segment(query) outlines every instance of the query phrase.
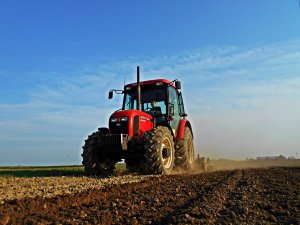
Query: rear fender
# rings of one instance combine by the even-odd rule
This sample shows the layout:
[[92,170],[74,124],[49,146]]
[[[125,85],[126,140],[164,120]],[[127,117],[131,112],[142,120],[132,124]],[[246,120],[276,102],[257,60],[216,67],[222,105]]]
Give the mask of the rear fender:
[[192,127],[189,121],[185,119],[183,119],[179,122],[178,129],[176,139],[179,140],[183,139],[184,137],[184,131],[185,127],[189,127],[191,131],[193,137],[193,134]]

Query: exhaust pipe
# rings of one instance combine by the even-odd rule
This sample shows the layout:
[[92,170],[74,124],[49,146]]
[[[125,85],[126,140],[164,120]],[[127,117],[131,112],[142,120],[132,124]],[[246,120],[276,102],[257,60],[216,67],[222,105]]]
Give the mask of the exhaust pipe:
[[140,68],[141,67],[137,66],[137,110],[140,110],[141,94],[140,81]]

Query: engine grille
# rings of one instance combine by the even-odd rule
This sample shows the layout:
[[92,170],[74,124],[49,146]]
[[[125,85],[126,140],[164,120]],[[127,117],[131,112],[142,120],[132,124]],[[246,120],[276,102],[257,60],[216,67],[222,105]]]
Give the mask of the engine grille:
[[112,123],[111,121],[110,126],[110,133],[113,134],[128,134],[128,122],[126,121],[127,122],[123,121],[125,122],[120,122]]

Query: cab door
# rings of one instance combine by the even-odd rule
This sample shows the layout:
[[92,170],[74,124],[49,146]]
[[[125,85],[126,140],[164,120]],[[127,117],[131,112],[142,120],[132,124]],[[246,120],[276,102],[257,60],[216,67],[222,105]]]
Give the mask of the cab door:
[[180,118],[179,102],[177,90],[174,87],[170,86],[168,88],[168,93],[169,111],[170,121],[169,119],[169,124],[175,136],[177,135],[177,130],[181,117]]

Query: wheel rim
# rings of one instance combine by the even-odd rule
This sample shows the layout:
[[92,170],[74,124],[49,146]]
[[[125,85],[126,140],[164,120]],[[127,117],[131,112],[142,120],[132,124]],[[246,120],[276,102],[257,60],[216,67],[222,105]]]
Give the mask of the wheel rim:
[[165,137],[162,142],[162,149],[161,147],[162,159],[164,168],[168,169],[169,168],[171,167],[172,163],[173,155],[174,151],[172,147],[171,140],[170,142],[169,138]]
[[192,140],[190,137],[187,141],[188,155],[188,161],[190,165],[193,164],[194,156],[193,158],[194,154],[194,150]]

